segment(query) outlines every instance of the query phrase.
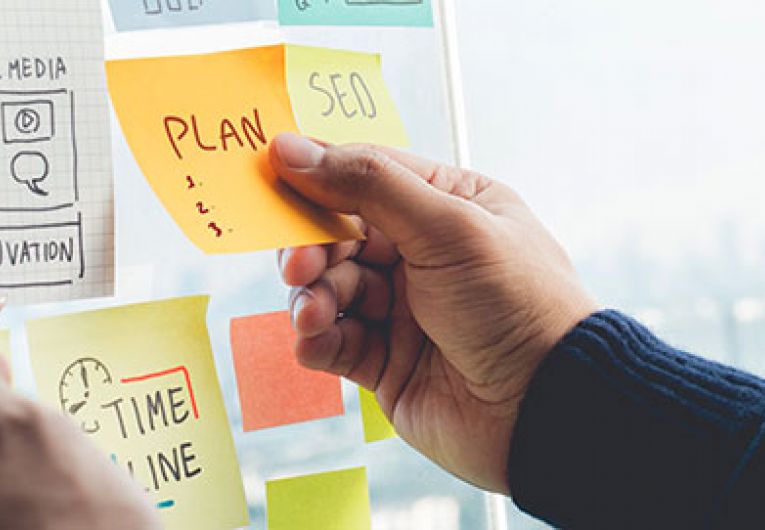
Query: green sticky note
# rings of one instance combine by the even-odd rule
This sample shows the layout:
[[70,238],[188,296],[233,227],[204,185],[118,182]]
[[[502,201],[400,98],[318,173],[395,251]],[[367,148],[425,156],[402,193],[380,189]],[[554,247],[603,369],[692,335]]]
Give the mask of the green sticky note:
[[396,437],[396,431],[383,412],[374,394],[368,391],[363,388],[359,387],[359,397],[361,414],[363,425],[365,442],[370,443]]
[[390,26],[433,27],[433,17],[431,0],[279,0],[279,21],[283,25],[370,26]]
[[266,485],[267,507],[267,525],[269,530],[371,530],[371,516],[366,468],[355,468],[348,470],[270,481]]

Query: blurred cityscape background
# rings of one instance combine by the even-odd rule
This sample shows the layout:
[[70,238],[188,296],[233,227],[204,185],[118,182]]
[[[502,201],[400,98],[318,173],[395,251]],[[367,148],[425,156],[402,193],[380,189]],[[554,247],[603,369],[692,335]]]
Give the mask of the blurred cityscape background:
[[[618,308],[640,319],[667,341],[700,355],[765,375],[765,157],[765,67],[759,52],[765,45],[765,5],[751,0],[733,0],[723,3],[706,0],[648,0],[643,2],[486,0],[479,3],[458,2],[460,41],[473,167],[510,184],[520,192],[569,251],[587,286],[604,306]],[[510,509],[510,529],[544,527]]]

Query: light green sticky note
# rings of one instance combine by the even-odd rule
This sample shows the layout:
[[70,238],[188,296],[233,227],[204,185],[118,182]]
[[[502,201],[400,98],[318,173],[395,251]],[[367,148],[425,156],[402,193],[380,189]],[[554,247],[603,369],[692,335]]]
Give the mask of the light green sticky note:
[[409,140],[395,103],[388,89],[383,75],[380,55],[350,51],[294,45],[286,45],[286,68],[288,89],[295,117],[303,134],[338,144],[364,142],[399,147],[408,147]]
[[347,470],[269,481],[266,485],[268,530],[371,530],[371,515],[366,468],[355,468]]
[[391,26],[433,27],[433,16],[431,0],[279,0],[279,20],[282,25]]
[[360,407],[364,431],[365,442],[370,443],[396,437],[396,433],[394,427],[388,420],[381,408],[374,394],[359,386],[359,395]]

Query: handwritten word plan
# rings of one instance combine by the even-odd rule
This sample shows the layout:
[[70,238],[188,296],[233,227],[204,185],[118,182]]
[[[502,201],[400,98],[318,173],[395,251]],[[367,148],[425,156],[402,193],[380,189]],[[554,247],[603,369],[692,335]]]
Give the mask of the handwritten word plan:
[[315,208],[276,179],[268,160],[268,144],[279,132],[297,132],[286,87],[284,46],[272,46],[204,55],[114,61],[107,64],[108,79],[113,102],[129,145],[147,180],[175,221],[189,239],[207,254],[239,253],[267,249],[357,239],[362,236],[346,218]]
[[347,470],[269,481],[266,486],[268,530],[371,530],[370,506],[366,468],[356,468]]
[[433,27],[433,17],[431,0],[279,0],[279,20],[282,25],[296,25],[381,26],[396,26]]
[[234,319],[231,323],[231,341],[243,419],[244,431],[250,431],[341,415],[344,411],[340,379],[336,376],[310,370],[299,365],[294,350],[296,335],[292,327],[288,311]]
[[272,2],[260,2],[256,0],[109,0],[111,10],[116,29],[120,31],[127,31],[166,27],[229,23],[276,18]]
[[378,402],[375,394],[359,386],[359,397],[360,409],[364,433],[364,438],[366,443],[370,443],[393,438],[397,436],[394,428],[385,415]]
[[380,55],[322,48],[290,45],[286,49],[287,80],[291,101],[300,130],[305,134],[336,143],[368,142],[398,147],[407,147],[409,142],[403,124],[383,78]]
[[207,297],[190,297],[44,319],[28,323],[27,329],[32,366],[41,398],[72,419],[98,446],[111,455],[116,465],[123,466],[144,486],[163,517],[168,530],[239,528],[249,523],[239,467],[215,368],[206,323]]
[[[10,374],[12,374],[12,358],[10,337],[10,333],[8,330],[4,330],[0,329],[0,361],[4,362]],[[0,384],[4,384],[1,381]]]
[[3,0],[0,21],[0,295],[8,298],[11,304],[36,303],[112,295],[114,291],[113,192],[109,112],[103,66],[103,32],[99,0]]

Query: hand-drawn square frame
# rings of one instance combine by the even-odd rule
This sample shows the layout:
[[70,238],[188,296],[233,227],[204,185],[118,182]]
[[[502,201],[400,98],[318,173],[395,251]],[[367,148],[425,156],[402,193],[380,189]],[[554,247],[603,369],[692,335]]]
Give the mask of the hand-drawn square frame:
[[40,230],[64,228],[68,227],[77,229],[77,237],[79,244],[79,251],[80,269],[75,278],[71,278],[64,280],[49,280],[37,282],[19,283],[3,283],[0,279],[0,289],[16,289],[42,287],[51,287],[73,285],[75,280],[80,280],[84,278],[85,268],[84,241],[82,223],[82,215],[78,212],[76,221],[53,223],[46,223],[22,225],[0,225],[0,234],[4,231]]
[[71,118],[72,164],[73,187],[74,195],[74,201],[51,206],[39,207],[4,207],[0,204],[0,213],[7,212],[38,212],[55,211],[73,207],[75,203],[79,202],[78,159],[78,155],[76,133],[76,123],[75,96],[74,92],[66,89],[59,89],[55,90],[35,91],[16,91],[0,90],[0,99],[5,95],[17,97],[28,97],[33,98],[57,95],[69,95]]

